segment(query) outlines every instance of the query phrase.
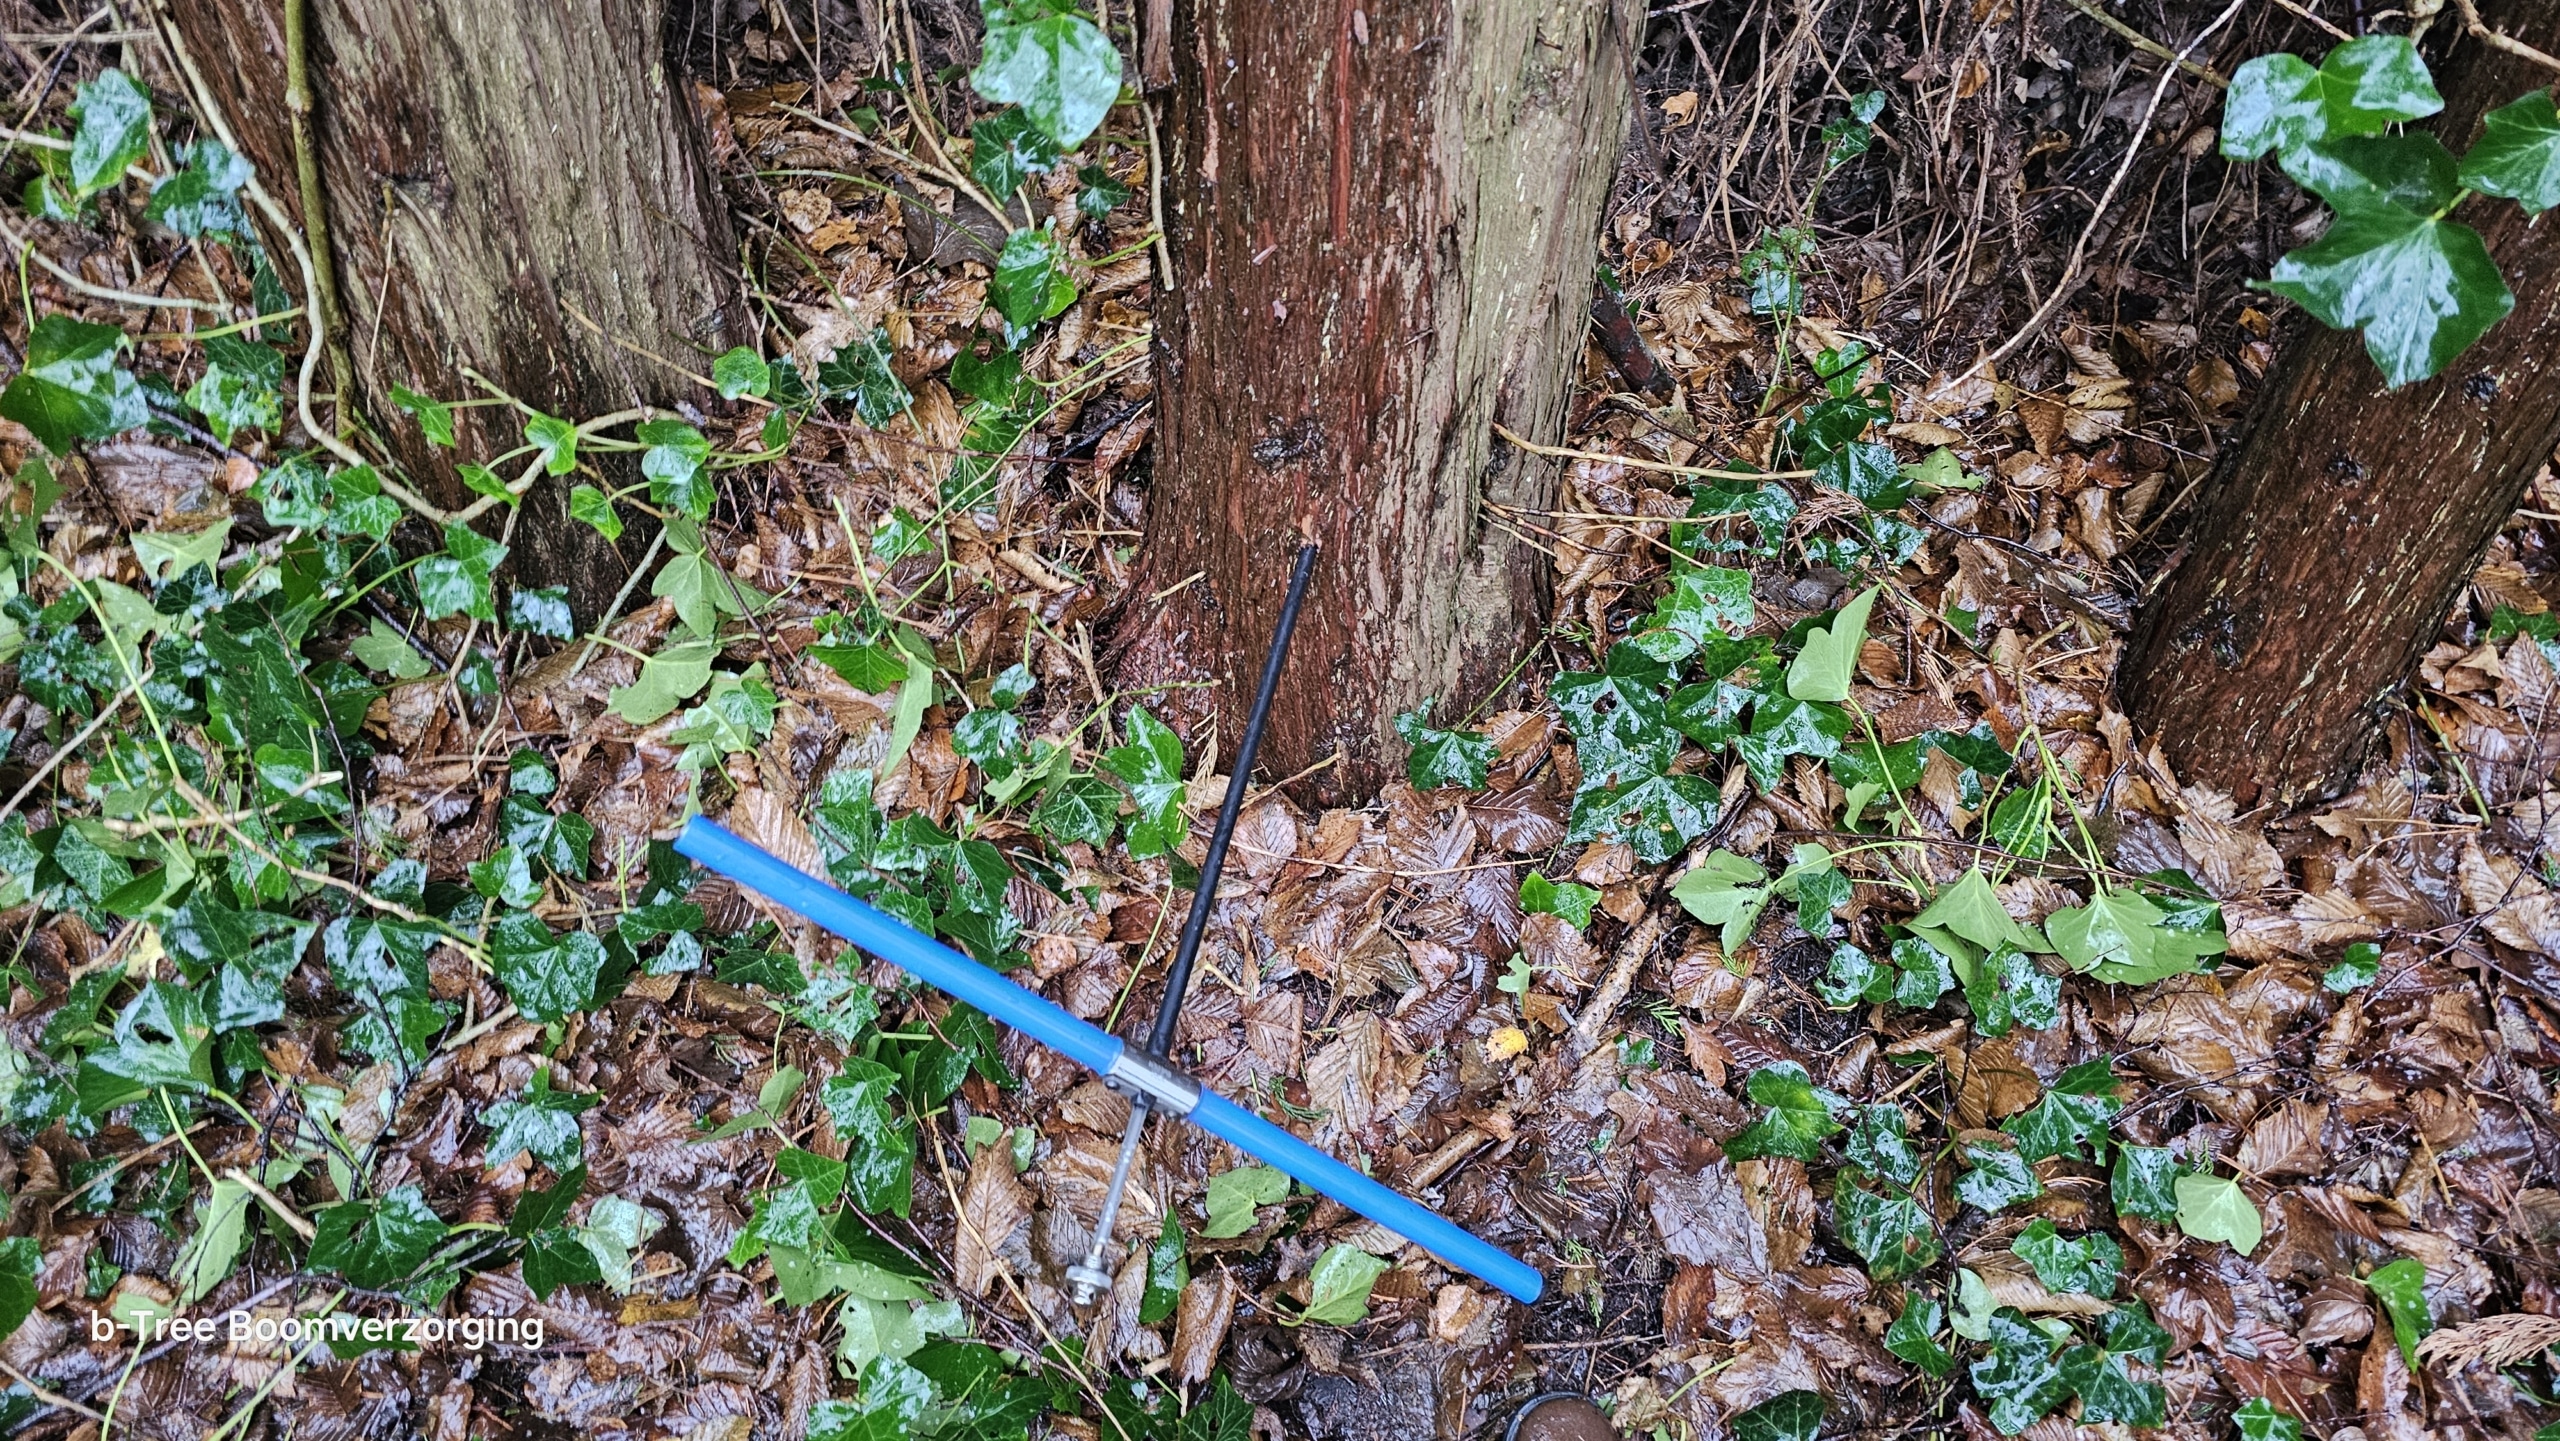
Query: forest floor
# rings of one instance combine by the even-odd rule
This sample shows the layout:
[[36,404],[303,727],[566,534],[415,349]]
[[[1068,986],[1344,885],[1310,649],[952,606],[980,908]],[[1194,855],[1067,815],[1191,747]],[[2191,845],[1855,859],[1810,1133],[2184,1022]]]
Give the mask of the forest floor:
[[[1813,1434],[2372,1440],[2549,1438],[2560,1318],[2560,859],[2555,626],[2560,485],[2547,470],[2474,579],[2356,789],[2301,816],[2251,813],[2179,776],[2110,698],[2121,639],[2290,320],[2247,286],[2312,212],[2281,180],[2214,155],[2215,84],[2161,69],[2218,11],[2174,0],[2089,8],[1695,1],[1656,6],[1602,261],[1669,393],[1635,393],[1598,344],[1581,358],[1556,511],[1504,517],[1552,561],[1556,620],[1508,694],[1458,699],[1376,804],[1311,812],[1276,784],[1249,793],[1179,1039],[1196,1074],[1541,1267],[1549,1296],[1524,1308],[1185,1127],[1152,1126],[1118,1232],[1127,1260],[1098,1311],[1065,1296],[1128,1111],[1088,1073],[939,999],[665,850],[688,805],[953,937],[1076,1014],[1128,1031],[1149,1016],[1227,776],[1105,685],[1150,467],[1151,144],[1138,106],[1026,188],[1059,223],[1073,299],[1021,344],[1019,382],[974,349],[1000,243],[917,151],[970,129],[968,87],[879,81],[969,63],[977,17],[933,3],[890,45],[841,6],[679,12],[701,112],[766,304],[765,385],[695,397],[714,490],[665,571],[589,645],[548,622],[537,576],[494,618],[429,596],[467,566],[374,576],[351,489],[292,511],[294,342],[218,347],[32,270],[1,329],[14,364],[40,312],[123,326],[157,420],[54,460],[4,422],[14,666],[0,675],[9,979],[0,1427],[42,1437],[747,1436],[1493,1436],[1530,1394],[1595,1394],[1627,1435],[1805,1441]],[[539,1350],[97,1339],[90,1316],[149,1320],[174,1308],[540,1319]],[[140,186],[71,217],[8,220],[91,285],[271,293],[244,246],[190,245],[143,221]],[[65,107],[120,65],[162,100],[143,168],[176,174],[197,129],[155,44],[22,45],[81,20],[10,6],[22,132],[78,132]],[[1599,746],[1668,746],[1719,802],[1703,835],[1567,840],[1584,760]],[[1780,468],[1814,430],[1888,448],[1876,498],[1691,469]],[[1830,702],[1779,691],[1769,642],[1836,621],[1875,586]],[[2261,6],[2196,49],[2199,67],[2326,45],[2319,22]],[[831,380],[776,429],[780,360]],[[279,714],[336,748],[257,746]],[[1729,632],[1652,646],[1705,604]]]

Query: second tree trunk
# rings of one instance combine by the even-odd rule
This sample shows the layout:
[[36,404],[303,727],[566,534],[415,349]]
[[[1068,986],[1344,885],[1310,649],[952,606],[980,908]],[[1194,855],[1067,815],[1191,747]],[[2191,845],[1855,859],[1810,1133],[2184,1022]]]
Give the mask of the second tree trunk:
[[1166,195],[1175,287],[1159,310],[1159,450],[1139,579],[1120,633],[1121,675],[1149,683],[1207,681],[1150,702],[1202,741],[1212,723],[1232,750],[1303,527],[1324,549],[1266,741],[1266,770],[1283,774],[1342,755],[1314,784],[1325,798],[1364,796],[1395,770],[1394,714],[1437,696],[1444,722],[1489,696],[1539,633],[1549,593],[1546,556],[1529,542],[1557,488],[1553,466],[1499,445],[1493,422],[1534,437],[1555,431],[1583,333],[1600,216],[1628,120],[1627,55],[1642,10],[1627,0],[1576,8],[1511,0],[1349,0],[1316,11],[1237,0],[1186,0],[1176,11]]

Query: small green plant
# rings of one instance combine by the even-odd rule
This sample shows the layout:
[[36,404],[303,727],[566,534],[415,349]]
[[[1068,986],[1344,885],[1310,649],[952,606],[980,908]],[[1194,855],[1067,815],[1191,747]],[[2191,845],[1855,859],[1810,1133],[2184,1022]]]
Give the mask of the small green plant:
[[2277,260],[2262,288],[2294,300],[2330,328],[2361,330],[2369,353],[2392,388],[2435,376],[2514,307],[2514,298],[2478,232],[2449,217],[2475,194],[2512,199],[2533,216],[2560,203],[2560,117],[2548,92],[2534,91],[2488,114],[2480,142],[2458,161],[2436,137],[2395,128],[2441,111],[2444,102],[2413,42],[2399,35],[2368,35],[2337,45],[2316,66],[2287,52],[2257,57],[2236,72],[2225,103],[2220,152],[2230,160],[2255,160],[2273,151],[2286,175],[2329,205],[2334,220],[2322,238]]

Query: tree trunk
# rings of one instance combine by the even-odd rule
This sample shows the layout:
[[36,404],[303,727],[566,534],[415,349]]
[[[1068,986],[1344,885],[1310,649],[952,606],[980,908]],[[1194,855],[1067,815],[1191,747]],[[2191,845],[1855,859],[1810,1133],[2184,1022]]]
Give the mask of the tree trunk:
[[[309,63],[324,214],[358,395],[400,466],[439,505],[469,501],[455,461],[486,461],[521,444],[521,416],[499,406],[457,412],[459,451],[436,450],[387,400],[394,383],[446,400],[486,394],[462,373],[468,367],[543,411],[574,421],[681,394],[683,377],[641,349],[699,371],[701,350],[726,345],[743,315],[727,218],[677,73],[666,60],[658,0],[333,0],[312,7]],[[284,202],[298,207],[281,6],[249,0],[173,0],[177,23],[251,158]],[[567,478],[529,494],[513,537],[515,574],[528,585],[568,584],[581,621],[592,621],[629,571],[621,549],[566,515]]]
[[1266,770],[1289,773],[1342,753],[1314,783],[1325,800],[1368,795],[1395,768],[1394,715],[1435,696],[1450,719],[1494,692],[1542,626],[1550,593],[1547,557],[1522,537],[1557,490],[1554,467],[1495,442],[1494,421],[1532,437],[1556,432],[1587,317],[1599,219],[1628,119],[1628,54],[1642,11],[1633,0],[1588,5],[1502,0],[1342,0],[1324,15],[1250,0],[1183,0],[1174,18],[1167,200],[1175,285],[1158,314],[1159,449],[1139,573],[1119,635],[1122,675],[1135,684],[1211,681],[1151,702],[1200,740],[1210,721],[1231,748],[1276,617],[1302,526],[1324,547],[1265,743]]
[[[2517,298],[2516,309],[2437,378],[2388,392],[2357,335],[2302,324],[2271,371],[2236,448],[2225,456],[2190,530],[2185,558],[2138,618],[2118,682],[2130,716],[2159,739],[2181,777],[2226,789],[2244,804],[2295,805],[2351,786],[2392,698],[2437,635],[2453,603],[2560,436],[2560,226],[2530,223],[2513,202],[2475,198],[2457,217],[2479,228]],[[2478,136],[2480,115],[2553,79],[2530,63],[2464,36],[2434,68],[2449,102],[2435,130],[2458,155]],[[2560,46],[2560,13],[2542,0],[2481,4],[2492,26],[2547,51]]]

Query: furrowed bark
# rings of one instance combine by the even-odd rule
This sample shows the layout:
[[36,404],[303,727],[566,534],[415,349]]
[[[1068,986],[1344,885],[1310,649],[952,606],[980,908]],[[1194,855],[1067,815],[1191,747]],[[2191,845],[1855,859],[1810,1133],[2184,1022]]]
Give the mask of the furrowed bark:
[[[521,444],[521,415],[501,406],[457,412],[458,451],[432,448],[388,400],[393,383],[448,400],[484,395],[462,372],[473,368],[530,405],[571,421],[682,395],[688,382],[642,349],[700,371],[702,349],[726,346],[744,318],[728,221],[677,75],[665,60],[658,0],[329,0],[308,14],[312,132],[344,334],[333,337],[353,363],[356,394],[399,463],[427,497],[451,509],[473,499],[455,471],[456,460],[485,462]],[[281,8],[242,0],[171,0],[176,21],[252,161],[269,177],[295,174]],[[567,584],[581,621],[592,620],[627,575],[633,536],[616,546],[565,514],[569,478],[537,484],[514,531],[513,574],[527,585]]]
[[1183,0],[1174,13],[1167,191],[1176,286],[1158,313],[1159,451],[1138,578],[1118,635],[1121,676],[1131,687],[1194,680],[1210,687],[1164,692],[1148,702],[1200,741],[1213,721],[1231,746],[1278,610],[1302,524],[1324,547],[1265,744],[1266,770],[1282,775],[1342,754],[1310,783],[1326,800],[1367,795],[1397,767],[1393,715],[1436,695],[1448,720],[1490,696],[1536,636],[1549,602],[1548,558],[1521,538],[1557,489],[1554,465],[1497,445],[1490,425],[1553,436],[1586,323],[1600,213],[1629,117],[1625,58],[1642,11],[1632,0],[1344,0],[1312,10],[1240,0]]
[[[2226,456],[2189,531],[2185,558],[2138,618],[2118,679],[2128,713],[2161,743],[2182,778],[2228,790],[2244,804],[2296,805],[2351,786],[2383,718],[2534,475],[2560,442],[2560,229],[2548,214],[2534,224],[2510,201],[2474,197],[2454,217],[2480,229],[2517,299],[2516,309],[2437,378],[2389,392],[2356,335],[2301,322],[2270,373],[2238,443]],[[2458,155],[2479,135],[2481,114],[2555,80],[2550,71],[2464,36],[2432,65],[2449,103],[2434,129]],[[2491,0],[2480,7],[2493,28],[2546,50],[2560,43],[2560,13],[2539,0]]]

